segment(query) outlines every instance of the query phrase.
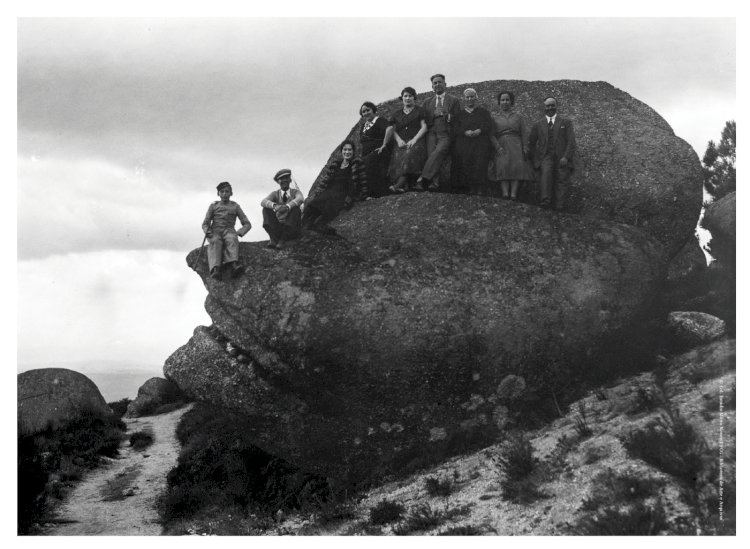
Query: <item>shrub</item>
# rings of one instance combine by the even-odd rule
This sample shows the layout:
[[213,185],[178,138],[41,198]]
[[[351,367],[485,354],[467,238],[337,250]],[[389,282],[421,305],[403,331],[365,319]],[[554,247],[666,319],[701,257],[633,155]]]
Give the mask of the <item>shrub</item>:
[[445,522],[446,518],[445,514],[441,510],[433,509],[428,503],[421,503],[410,510],[403,523],[393,529],[393,533],[397,535],[408,535],[414,532],[429,530],[438,526]]
[[630,472],[615,472],[610,468],[598,474],[593,480],[592,487],[593,495],[584,500],[581,510],[595,511],[616,503],[632,503],[650,497],[664,484],[663,480]]
[[595,536],[633,535],[641,536],[648,535],[655,535],[668,530],[669,526],[662,499],[658,499],[652,507],[640,501],[624,508],[606,507],[599,512],[582,517],[571,528],[571,534]]
[[627,412],[628,415],[635,415],[640,413],[653,411],[664,405],[665,401],[659,389],[655,388],[645,388],[642,386],[638,386],[636,390],[636,395],[634,400]]
[[142,450],[153,444],[154,440],[152,433],[147,431],[136,431],[130,435],[129,440],[130,446],[136,450]]
[[403,505],[399,503],[386,500],[382,500],[370,510],[369,517],[370,522],[374,525],[381,525],[386,524],[400,520],[402,517],[405,509]]
[[234,508],[269,514],[281,510],[299,509],[304,506],[313,510],[323,520],[327,520],[330,509],[322,507],[332,498],[339,497],[322,477],[306,473],[288,463],[265,452],[253,445],[248,426],[239,418],[218,413],[204,405],[197,405],[184,415],[175,432],[182,445],[177,465],[167,476],[167,490],[159,504],[159,511],[162,522],[166,525],[181,518],[192,517],[201,510],[212,507]]
[[434,497],[440,496],[445,497],[449,496],[453,490],[453,485],[450,479],[445,479],[441,480],[436,477],[426,477],[424,480],[426,490],[429,496]]
[[33,434],[25,433],[20,425],[18,432],[18,534],[27,534],[34,523],[42,520],[47,511],[49,497],[62,498],[73,480],[80,480],[83,470],[97,466],[102,456],[115,457],[126,425],[113,414],[105,414],[98,410],[85,408],[78,411],[77,415],[54,428],[50,426],[44,430]]
[[640,459],[661,470],[681,480],[689,486],[694,487],[696,482],[703,467],[703,461],[707,448],[705,440],[699,436],[693,427],[676,412],[668,411],[669,420],[662,416],[642,429],[631,434],[623,440],[623,444],[630,455]]
[[503,478],[500,483],[503,493],[503,499],[518,503],[527,503],[541,495],[536,486],[535,481],[531,476],[539,461],[533,456],[533,449],[529,440],[520,433],[514,433],[501,445],[500,452],[492,458],[499,468]]
[[128,405],[133,401],[127,397],[120,400],[108,403],[108,405],[114,413],[116,417],[121,418],[126,414]]

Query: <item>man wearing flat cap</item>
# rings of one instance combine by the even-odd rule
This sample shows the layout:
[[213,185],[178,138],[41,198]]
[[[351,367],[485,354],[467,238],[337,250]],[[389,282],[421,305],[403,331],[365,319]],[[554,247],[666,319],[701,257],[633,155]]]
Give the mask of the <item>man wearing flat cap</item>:
[[[251,224],[241,207],[236,202],[229,200],[233,193],[231,185],[227,182],[222,182],[217,187],[217,193],[220,200],[212,203],[209,207],[202,226],[204,233],[209,241],[208,252],[208,260],[211,277],[217,279],[221,277],[220,269],[224,265],[231,268],[232,274],[236,275],[242,270],[238,263],[239,253],[239,237],[244,236],[251,228]],[[235,231],[235,225],[238,217],[242,225],[239,231]]]
[[274,179],[279,185],[279,189],[270,193],[261,203],[263,210],[263,227],[269,235],[270,239],[268,247],[274,249],[283,249],[288,241],[299,237],[301,230],[301,207],[304,202],[304,198],[301,191],[290,188],[291,179],[291,169],[281,169],[274,175]]

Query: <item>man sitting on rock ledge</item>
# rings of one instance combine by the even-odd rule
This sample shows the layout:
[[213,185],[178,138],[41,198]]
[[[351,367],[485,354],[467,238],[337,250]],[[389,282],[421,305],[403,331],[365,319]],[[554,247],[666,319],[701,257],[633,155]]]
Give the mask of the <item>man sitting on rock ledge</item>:
[[[208,253],[209,268],[211,277],[217,279],[221,276],[220,269],[223,264],[231,267],[233,275],[237,275],[242,268],[238,265],[239,251],[239,237],[244,236],[251,228],[251,224],[241,207],[235,202],[229,200],[233,193],[231,185],[227,182],[222,182],[217,187],[217,193],[221,200],[212,203],[209,207],[202,226],[204,233],[209,240]],[[239,231],[235,231],[235,224],[238,217],[242,225]]]
[[263,208],[263,226],[270,238],[268,247],[274,249],[284,249],[287,241],[299,238],[301,231],[301,205],[305,202],[301,191],[290,188],[292,170],[282,169],[277,172],[273,179],[280,185],[279,190],[273,191],[260,203]]

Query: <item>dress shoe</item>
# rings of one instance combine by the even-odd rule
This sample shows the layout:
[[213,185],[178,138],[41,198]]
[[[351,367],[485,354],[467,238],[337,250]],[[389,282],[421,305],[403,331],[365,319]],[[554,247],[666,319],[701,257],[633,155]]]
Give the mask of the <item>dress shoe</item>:
[[267,244],[267,248],[272,249],[278,248],[277,247],[277,242],[276,242],[273,240],[272,240]]
[[431,182],[427,189],[429,191],[438,191],[439,189],[439,184],[436,182]]

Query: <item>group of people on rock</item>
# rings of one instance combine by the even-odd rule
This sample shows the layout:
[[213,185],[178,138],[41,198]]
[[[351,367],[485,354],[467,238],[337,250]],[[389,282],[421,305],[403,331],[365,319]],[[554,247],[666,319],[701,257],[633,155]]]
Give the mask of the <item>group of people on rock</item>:
[[[353,140],[344,141],[339,150],[341,156],[326,167],[315,195],[306,202],[301,191],[291,187],[292,175],[289,169],[281,169],[273,176],[279,187],[262,200],[263,226],[270,238],[268,248],[283,249],[289,241],[299,237],[303,228],[332,233],[328,223],[356,201],[413,191],[434,191],[481,195],[518,201],[520,189],[536,181],[539,206],[560,210],[564,208],[576,145],[572,121],[557,115],[557,100],[551,96],[544,99],[545,117],[531,125],[514,109],[515,97],[512,91],[502,90],[496,96],[501,111],[493,113],[477,105],[478,94],[472,87],[464,90],[463,101],[446,93],[445,75],[435,74],[430,78],[434,94],[417,105],[415,88],[405,87],[401,92],[402,107],[389,115],[380,115],[375,104],[367,100],[360,108],[359,152]],[[222,265],[235,274],[242,270],[238,265],[239,238],[251,230],[250,222],[238,204],[230,200],[232,190],[229,182],[221,182],[217,188],[220,200],[210,205],[202,227],[209,241],[208,256],[211,277],[220,278]],[[451,161],[449,181],[440,181],[441,168],[449,157]],[[243,224],[235,233],[236,218]]]

